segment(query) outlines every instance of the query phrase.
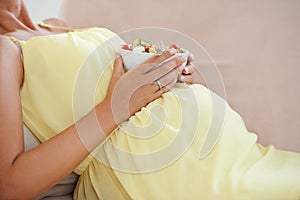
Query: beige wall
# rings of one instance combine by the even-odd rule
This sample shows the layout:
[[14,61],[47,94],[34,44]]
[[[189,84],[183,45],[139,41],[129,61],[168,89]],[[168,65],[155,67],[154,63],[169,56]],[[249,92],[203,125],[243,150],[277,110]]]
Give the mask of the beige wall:
[[[266,145],[273,143],[277,146],[287,149],[300,151],[300,99],[299,81],[300,67],[300,43],[299,39],[300,31],[300,0],[254,0],[250,1],[232,0],[228,1],[222,0],[189,0],[185,1],[167,0],[141,0],[137,1],[131,0],[91,0],[87,1],[79,0],[63,0],[60,16],[71,26],[75,27],[94,26],[103,26],[118,32],[137,27],[152,26],[164,27],[177,30],[189,35],[203,45],[216,63],[223,79],[228,100],[232,107],[240,113],[244,119],[249,130],[258,133],[260,142]],[[283,142],[287,137],[291,141],[288,145]],[[200,63],[201,59],[195,61]]]

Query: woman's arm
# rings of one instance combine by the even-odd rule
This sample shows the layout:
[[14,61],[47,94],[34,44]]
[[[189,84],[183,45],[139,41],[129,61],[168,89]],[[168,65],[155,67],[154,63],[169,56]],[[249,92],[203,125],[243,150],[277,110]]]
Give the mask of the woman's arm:
[[[1,115],[0,126],[0,199],[30,199],[46,191],[71,172],[89,153],[82,143],[77,134],[75,125],[69,128],[54,138],[42,144],[30,151],[24,153],[24,141],[23,137],[21,105],[19,92],[21,86],[23,74],[23,68],[20,55],[19,50],[11,41],[5,38],[1,37],[0,42],[0,111]],[[106,106],[101,104],[96,108],[100,110],[109,119],[109,112]],[[99,134],[90,134],[89,140],[98,144],[102,141],[97,136]],[[114,126],[111,120],[106,120],[107,124],[103,124],[103,128],[109,130]],[[88,123],[88,119],[88,115],[80,121],[84,124]],[[106,127],[112,127],[107,129]]]
[[[115,63],[114,70],[107,97],[103,102],[96,106],[95,111],[88,114],[77,123],[82,127],[86,127],[87,131],[84,135],[78,133],[75,124],[46,142],[27,152],[24,152],[21,103],[19,90],[20,92],[23,76],[23,68],[19,49],[8,39],[0,36],[0,111],[1,115],[0,126],[0,199],[31,199],[41,194],[46,191],[70,173],[98,144],[102,142],[107,135],[121,122],[127,119],[142,107],[160,96],[171,88],[177,80],[177,73],[176,68],[184,62],[179,59],[174,59],[168,62],[168,67],[158,69],[150,73],[145,73],[142,66],[138,67],[129,74],[129,76],[123,75],[123,66],[122,59],[118,57]],[[124,114],[115,122],[112,112],[114,103],[113,99],[114,90],[117,90],[119,81],[124,86],[123,90],[126,97],[128,88],[136,88],[138,83],[133,83],[130,74],[133,76],[144,76],[143,79],[147,79],[151,83],[143,85],[132,93],[133,97],[130,102],[129,112]],[[148,61],[151,63],[157,63],[173,55],[169,52],[165,52],[163,55],[155,57]],[[158,77],[166,86],[160,91],[154,82]],[[95,113],[101,128],[92,126],[91,123]],[[124,102],[117,102],[117,106]]]

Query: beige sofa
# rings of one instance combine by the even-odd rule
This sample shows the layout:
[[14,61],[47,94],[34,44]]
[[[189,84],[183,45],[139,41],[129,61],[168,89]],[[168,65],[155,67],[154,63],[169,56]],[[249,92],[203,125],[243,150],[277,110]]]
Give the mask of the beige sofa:
[[[150,1],[146,0],[132,1],[115,0],[111,1],[103,0],[63,0],[60,15],[72,27],[104,26],[118,33],[138,27],[162,27],[176,30],[186,34],[194,39],[206,49],[217,65],[224,83],[227,98],[232,107],[241,114],[249,130],[258,134],[258,141],[265,145],[273,144],[279,148],[300,151],[300,108],[298,104],[300,100],[299,78],[300,70],[300,20],[300,1],[296,0],[256,0],[248,1],[232,0],[228,1],[218,0],[190,0],[182,1],[176,0]],[[214,89],[214,80],[210,80],[212,89]],[[203,70],[210,70],[202,66],[198,66]],[[201,63],[201,59],[197,58],[195,62]],[[285,142],[288,137],[289,143]]]

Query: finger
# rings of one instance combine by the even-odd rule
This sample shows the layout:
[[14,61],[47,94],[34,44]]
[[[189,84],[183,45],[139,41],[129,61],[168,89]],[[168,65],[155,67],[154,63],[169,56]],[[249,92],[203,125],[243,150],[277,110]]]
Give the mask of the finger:
[[162,77],[167,74],[171,71],[182,65],[185,61],[185,59],[181,57],[175,57],[175,58],[169,61],[158,67],[152,71],[147,74],[147,75],[151,81],[152,78],[152,81],[156,80]]
[[150,70],[151,68],[169,58],[176,54],[176,50],[172,48],[170,49],[165,51],[160,55],[156,55],[148,59],[139,65],[138,67],[143,69],[144,72],[146,72]]
[[188,58],[187,65],[192,62],[194,61],[194,55],[191,53],[189,53]]
[[163,87],[167,85],[175,80],[177,81],[178,77],[178,72],[175,70],[170,71],[168,74],[167,74],[160,78],[159,81],[161,83],[162,87]]
[[[156,91],[160,90],[160,85],[159,87],[158,81],[160,82],[160,81],[161,80],[157,80],[157,81],[155,81],[150,84],[151,88],[151,90],[149,90],[153,93],[156,93]],[[162,87],[162,84],[160,83],[161,85]]]
[[115,87],[115,86],[122,76],[124,74],[123,61],[120,54],[116,52],[115,54],[115,58],[114,62],[112,75],[110,81],[108,90],[107,95],[111,95]]
[[158,98],[163,94],[171,90],[175,85],[177,81],[177,79],[174,80],[167,85],[165,86],[160,90],[156,91],[153,96],[154,96],[154,99],[157,99]]
[[122,58],[121,54],[120,54],[117,52],[115,52],[115,59],[114,63],[113,74],[116,75],[122,76],[124,73],[124,67]]
[[193,84],[194,83],[193,76],[191,75],[180,75],[178,79],[180,82],[184,82],[189,84]]
[[155,81],[150,84],[152,89],[149,89],[153,92],[155,92],[159,90],[174,81],[177,82],[178,76],[178,74],[176,70],[174,68],[173,70],[164,76],[159,79]]
[[185,76],[183,75],[179,75],[178,77],[178,81],[181,82],[185,82]]
[[186,66],[186,65],[184,62],[183,64],[176,68],[179,75],[180,74],[181,74],[183,70]]
[[188,64],[190,65],[185,66],[182,71],[182,74],[186,75],[191,74],[195,72],[195,66],[192,64]]

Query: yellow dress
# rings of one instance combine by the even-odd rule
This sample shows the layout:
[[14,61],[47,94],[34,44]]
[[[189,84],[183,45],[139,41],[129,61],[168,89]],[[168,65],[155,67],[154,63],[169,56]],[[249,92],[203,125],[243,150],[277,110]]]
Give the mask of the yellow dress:
[[[300,154],[278,150],[272,146],[264,147],[256,143],[257,136],[247,131],[243,122],[239,115],[231,109],[225,101],[201,85],[191,85],[177,84],[172,91],[167,93],[144,108],[119,127],[89,156],[74,170],[77,174],[81,175],[74,193],[74,199],[134,199],[151,200],[184,199],[265,200],[300,200]],[[112,70],[113,55],[122,40],[109,30],[102,28],[91,28],[56,35],[35,37],[25,41],[20,41],[23,53],[25,74],[21,94],[24,122],[42,142],[46,141],[71,125],[91,110],[93,106],[102,101],[106,93]]]

